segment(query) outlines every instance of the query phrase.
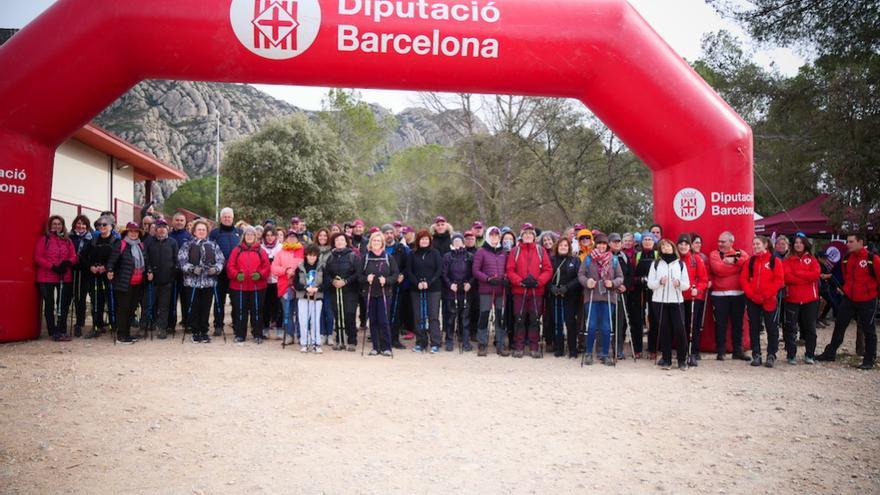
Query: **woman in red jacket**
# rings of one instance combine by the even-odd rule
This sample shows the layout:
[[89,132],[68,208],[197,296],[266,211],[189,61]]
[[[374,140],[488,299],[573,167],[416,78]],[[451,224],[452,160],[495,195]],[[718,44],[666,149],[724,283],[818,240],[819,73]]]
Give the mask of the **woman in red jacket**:
[[233,309],[232,316],[236,343],[242,343],[246,340],[248,319],[250,320],[254,342],[258,344],[262,343],[262,327],[264,323],[260,316],[260,301],[264,299],[263,295],[267,285],[267,281],[270,271],[270,264],[267,255],[260,245],[255,229],[248,227],[243,232],[241,243],[232,250],[226,267],[226,271],[230,281],[230,290]]
[[540,358],[539,348],[539,326],[538,319],[542,312],[544,289],[552,277],[552,259],[543,247],[535,243],[536,235],[533,225],[525,222],[521,228],[521,242],[510,251],[506,263],[506,275],[510,282],[513,295],[513,310],[515,314],[514,348],[513,357],[522,358],[524,354],[524,343],[527,334],[530,344],[530,353],[533,358]]
[[699,253],[695,253],[691,249],[692,237],[688,234],[683,234],[679,237],[677,247],[680,259],[687,269],[690,288],[683,293],[684,298],[685,330],[690,337],[690,345],[688,351],[687,366],[696,367],[700,358],[700,339],[703,321],[706,293],[708,286],[708,271],[706,265]]
[[811,253],[812,247],[810,241],[800,232],[794,239],[790,253],[784,260],[784,274],[786,290],[784,306],[785,316],[783,334],[788,363],[795,366],[797,353],[796,338],[799,326],[800,334],[806,342],[804,361],[807,364],[814,364],[814,360],[816,345],[816,322],[819,304],[819,281],[821,270],[819,262]]
[[[64,219],[56,214],[48,218],[44,235],[37,240],[34,257],[36,268],[36,278],[42,302],[48,333],[56,341],[70,341],[66,326],[67,318],[73,289],[71,268],[76,264],[77,259],[73,243],[68,237]],[[56,306],[56,290],[58,294],[58,306]]]
[[740,275],[740,282],[746,297],[746,310],[748,314],[752,352],[751,366],[758,366],[762,365],[760,337],[762,326],[766,327],[767,335],[767,355],[765,365],[770,368],[774,366],[778,349],[779,336],[777,323],[774,317],[777,305],[777,293],[784,284],[784,271],[781,262],[769,252],[770,242],[768,238],[763,236],[753,238],[753,255],[744,266]]

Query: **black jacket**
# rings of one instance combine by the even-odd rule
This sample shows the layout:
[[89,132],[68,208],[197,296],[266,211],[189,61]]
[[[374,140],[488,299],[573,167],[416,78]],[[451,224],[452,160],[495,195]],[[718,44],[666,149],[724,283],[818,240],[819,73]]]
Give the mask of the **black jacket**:
[[422,281],[428,282],[428,292],[439,292],[442,288],[442,279],[443,261],[439,251],[433,248],[427,248],[425,249],[419,249],[410,253],[406,266],[405,275],[412,285],[412,290],[417,290],[417,284]]
[[175,240],[169,237],[160,240],[159,238],[153,237],[151,242],[146,245],[146,250],[149,256],[151,270],[154,275],[154,282],[158,284],[165,284],[175,281],[177,272],[177,260],[179,248]]
[[[369,251],[359,260],[358,267],[358,276],[361,287],[361,292],[363,296],[369,294],[373,297],[381,296],[380,290],[384,290],[386,298],[391,298],[393,287],[396,282],[399,271],[394,257],[388,256],[383,248],[382,254],[378,256]],[[371,287],[366,278],[371,274],[375,276]],[[384,287],[379,283],[379,276],[384,276],[386,280]]]
[[346,281],[346,286],[342,289],[346,292],[358,291],[358,273],[359,257],[351,248],[344,248],[342,249],[332,249],[324,267],[324,271],[323,276],[327,290],[335,290],[330,283],[338,277]]
[[104,238],[97,234],[84,249],[83,256],[85,260],[84,266],[89,268],[93,266],[108,266],[111,253],[119,250],[119,242],[121,241],[111,234]]
[[565,288],[564,298],[572,297],[581,298],[582,288],[578,279],[578,272],[581,263],[579,258],[575,256],[559,256],[557,255],[552,257],[553,275],[548,285],[548,291],[549,297],[555,297],[554,289],[561,287]]
[[630,264],[630,261],[626,254],[622,251],[616,253],[612,252],[612,256],[618,257],[618,263],[621,268],[624,280],[624,284],[628,290],[633,290],[634,286],[632,285],[633,275],[633,268]]
[[447,253],[451,251],[452,239],[451,234],[447,229],[447,233],[441,234],[435,233],[432,237],[432,247],[438,250],[438,251],[442,257]]
[[650,271],[651,266],[655,259],[659,259],[659,253],[655,250],[637,250],[634,257],[631,261],[631,265],[633,271],[631,278],[636,288],[647,288],[646,279]]
[[[111,254],[107,266],[107,271],[114,273],[113,283],[114,289],[120,292],[128,292],[134,270],[134,259],[131,253],[132,249],[131,243],[126,240],[117,242],[115,250]],[[139,241],[144,259],[144,269],[142,281],[142,285],[147,283],[147,274],[150,273],[150,262],[149,255],[142,242]],[[124,241],[124,245],[120,244]]]

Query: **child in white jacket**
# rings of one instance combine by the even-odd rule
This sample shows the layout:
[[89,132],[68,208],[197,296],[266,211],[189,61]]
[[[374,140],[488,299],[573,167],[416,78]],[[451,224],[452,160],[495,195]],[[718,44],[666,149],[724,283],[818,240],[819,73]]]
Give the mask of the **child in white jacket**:
[[688,340],[685,330],[683,303],[684,301],[683,292],[689,289],[690,283],[687,270],[683,263],[676,257],[674,244],[669,239],[663,239],[659,242],[660,258],[652,263],[648,276],[647,285],[653,291],[652,298],[659,329],[659,344],[662,357],[656,364],[666,370],[671,367],[671,355],[672,337],[674,331],[676,342],[676,355],[679,369],[683,371],[687,369],[686,360],[687,356]]

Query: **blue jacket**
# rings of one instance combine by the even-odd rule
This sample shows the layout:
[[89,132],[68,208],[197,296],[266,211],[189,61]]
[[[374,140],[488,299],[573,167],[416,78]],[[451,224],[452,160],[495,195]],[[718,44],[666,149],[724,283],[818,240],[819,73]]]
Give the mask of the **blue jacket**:
[[242,232],[233,226],[228,227],[221,225],[212,230],[209,235],[209,240],[210,240],[217,244],[225,259],[228,259],[232,250],[239,244],[241,240]]
[[168,234],[170,238],[174,239],[179,247],[184,245],[187,242],[193,239],[193,235],[189,231],[185,229],[175,230],[176,229],[171,229]]

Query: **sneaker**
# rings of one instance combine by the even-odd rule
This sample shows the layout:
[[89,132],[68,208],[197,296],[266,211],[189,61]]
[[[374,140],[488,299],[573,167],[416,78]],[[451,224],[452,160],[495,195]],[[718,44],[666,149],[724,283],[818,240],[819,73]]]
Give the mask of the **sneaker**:
[[348,344],[347,348],[346,348],[348,352],[355,352],[356,350],[356,345],[352,344]]
[[430,351],[431,354],[435,354],[439,352],[439,346],[431,346]]
[[584,364],[587,365],[592,365],[593,363],[593,357],[592,353],[589,353],[584,355]]
[[369,356],[375,356],[379,355],[379,353],[376,349],[372,349],[369,353]]
[[223,328],[221,327],[217,328],[216,326],[213,332],[213,333],[214,338],[215,337],[219,337],[222,336],[223,332]]
[[137,341],[130,336],[126,336],[124,337],[119,337],[115,340],[117,344],[126,345],[130,345],[136,342]]
[[681,371],[687,371],[688,367],[688,366],[685,361],[679,361],[678,364],[678,369]]
[[797,362],[796,358],[792,357],[791,358],[787,358],[787,363],[790,365],[796,365],[797,363]]
[[207,334],[203,334],[201,337],[201,343],[206,344],[207,344],[211,343],[211,339]]
[[468,344],[463,347],[463,352],[472,352],[473,349],[471,345]]
[[760,355],[755,355],[751,360],[751,361],[750,365],[754,367],[758,367],[762,365],[762,359]]
[[804,359],[804,363],[810,365],[811,365],[815,364],[815,360],[814,358],[809,356],[805,356]]
[[300,351],[302,353],[307,353],[308,351],[308,347],[306,346],[301,346]]
[[192,342],[196,343],[200,343],[202,341],[202,337],[201,334],[193,333],[192,336]]
[[77,337],[82,337],[82,327],[80,326],[75,326],[74,331],[74,336]]
[[239,344],[243,344],[245,341],[246,340],[242,337],[236,336],[234,339],[234,343]]
[[420,345],[416,344],[412,349],[413,352],[416,353],[424,353],[424,350]]
[[523,358],[524,354],[524,351],[522,350],[514,350],[513,353],[513,357],[516,358]]
[[534,350],[530,352],[530,356],[535,359],[539,359],[542,358],[542,354],[538,350]]
[[454,346],[453,342],[449,341],[451,342],[447,342],[445,346],[445,350],[448,352],[452,352],[454,350]]
[[870,362],[863,362],[859,367],[858,365],[858,369],[863,370],[871,370],[875,367],[874,363]]
[[405,345],[404,345],[399,342],[395,342],[391,344],[394,349],[404,350],[406,349]]
[[687,361],[687,365],[690,367],[697,367],[698,363],[695,355],[691,354],[693,355],[689,355]]
[[835,361],[836,357],[837,356],[835,356],[824,352],[814,357],[815,361],[826,362],[831,362]]
[[478,343],[478,347],[477,356],[482,357],[488,356],[487,355],[487,345],[479,344]]
[[315,354],[323,354],[323,351],[321,346],[315,346],[314,351]]
[[621,353],[618,353],[617,360],[625,360],[625,354],[623,352],[619,352]]
[[768,354],[766,358],[765,366],[769,368],[773,368],[775,364],[776,359],[777,359],[775,355],[771,354]]
[[392,355],[392,351],[388,350],[385,350],[381,352],[381,355],[387,357],[391,357]]
[[664,370],[668,370],[671,369],[672,365],[671,361],[668,361],[661,359],[657,362],[657,366]]
[[263,342],[263,338],[259,336],[258,336],[254,338],[254,342],[257,344],[262,344]]
[[496,347],[496,352],[499,356],[504,357],[509,357],[510,355],[510,351],[502,346],[503,347]]

